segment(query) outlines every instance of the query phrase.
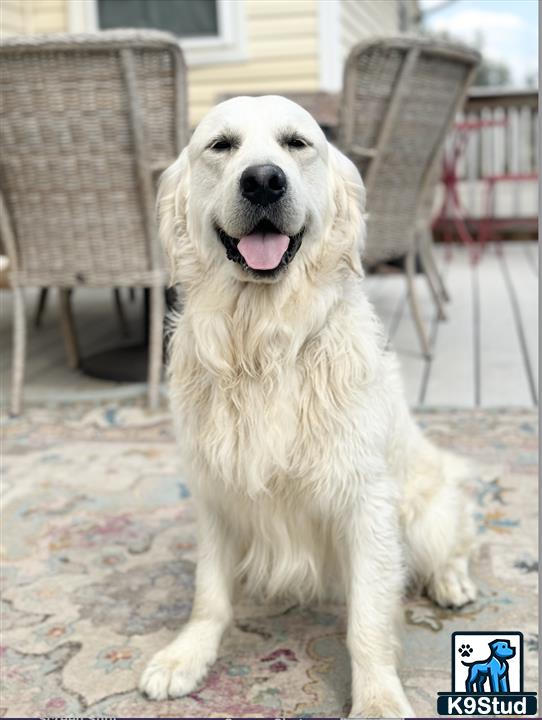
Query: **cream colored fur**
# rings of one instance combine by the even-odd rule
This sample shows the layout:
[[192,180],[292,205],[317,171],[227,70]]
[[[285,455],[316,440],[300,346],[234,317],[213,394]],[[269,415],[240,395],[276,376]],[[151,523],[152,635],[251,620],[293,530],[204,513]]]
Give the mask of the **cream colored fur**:
[[[431,446],[414,423],[406,405],[394,353],[386,351],[380,324],[366,297],[360,260],[364,235],[364,189],[354,165],[327,143],[315,122],[304,110],[282,98],[238,98],[215,107],[197,129],[188,148],[162,178],[159,203],[161,237],[172,265],[172,281],[183,287],[183,311],[175,320],[169,363],[171,406],[177,428],[184,473],[190,481],[198,507],[199,549],[195,599],[191,619],[172,643],[153,657],[141,678],[140,689],[153,699],[179,696],[194,691],[217,656],[221,636],[233,617],[232,598],[236,582],[265,597],[289,594],[305,603],[340,593],[348,607],[347,643],[352,659],[352,716],[377,717],[414,716],[396,672],[394,624],[407,580],[419,584],[441,605],[461,606],[476,594],[467,572],[471,527],[461,486],[466,474],[464,462]],[[261,281],[228,260],[213,226],[217,222],[236,238],[244,231],[238,185],[241,169],[255,162],[273,162],[284,168],[289,184],[283,219],[289,235],[306,228],[300,252],[277,278]],[[224,129],[239,136],[239,146],[226,153],[215,153],[208,143]],[[298,152],[277,141],[284,128],[300,134],[312,144]]]

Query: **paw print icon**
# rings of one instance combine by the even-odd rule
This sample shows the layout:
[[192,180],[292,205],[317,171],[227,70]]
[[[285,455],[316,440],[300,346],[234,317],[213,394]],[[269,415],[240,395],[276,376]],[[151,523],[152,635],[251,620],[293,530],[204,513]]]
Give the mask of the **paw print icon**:
[[470,657],[473,651],[473,648],[468,644],[462,644],[458,649],[459,654],[463,657]]

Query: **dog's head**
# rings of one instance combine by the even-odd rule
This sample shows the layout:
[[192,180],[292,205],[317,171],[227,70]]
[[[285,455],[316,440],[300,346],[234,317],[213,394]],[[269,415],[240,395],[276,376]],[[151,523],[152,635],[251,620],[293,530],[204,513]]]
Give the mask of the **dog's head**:
[[511,647],[508,640],[497,639],[490,643],[490,647],[494,656],[500,659],[505,659],[513,657],[515,654],[515,648]]
[[159,205],[161,237],[171,261],[175,279],[184,281],[187,270],[194,271],[194,262],[187,266],[187,256],[195,254],[201,272],[225,271],[241,282],[279,282],[294,264],[307,269],[319,263],[327,267],[344,262],[360,272],[364,192],[360,176],[350,161],[328,143],[316,121],[301,107],[281,96],[240,97],[222,103],[213,108],[198,125],[188,146],[174,164],[165,172],[160,184]]

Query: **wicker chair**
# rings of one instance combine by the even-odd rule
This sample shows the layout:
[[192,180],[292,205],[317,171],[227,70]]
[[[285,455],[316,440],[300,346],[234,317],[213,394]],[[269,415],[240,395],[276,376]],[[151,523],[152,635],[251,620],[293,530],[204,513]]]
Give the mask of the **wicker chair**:
[[[464,47],[421,37],[384,38],[362,43],[352,49],[345,66],[339,137],[339,146],[355,163],[363,176],[367,191],[368,239],[364,261],[368,267],[388,259],[404,255],[410,302],[422,349],[425,355],[429,355],[429,344],[415,292],[414,270],[421,220],[426,214],[428,193],[435,181],[435,167],[447,133],[462,102],[480,60],[479,54]],[[424,237],[420,257],[441,312],[439,278],[435,277],[430,245]]]
[[82,285],[96,287],[144,287],[150,289],[148,396],[150,408],[157,407],[161,374],[165,272],[155,221],[155,175],[173,161],[187,141],[186,69],[178,43],[174,37],[163,32],[120,30],[88,35],[57,35],[11,38],[0,45],[2,112],[0,126],[0,140],[3,150],[0,162],[0,232],[9,257],[14,298],[14,329],[11,412],[20,413],[25,360],[26,324],[23,288],[30,286],[61,288],[64,321],[73,344],[72,353],[77,353],[69,304],[69,290]]

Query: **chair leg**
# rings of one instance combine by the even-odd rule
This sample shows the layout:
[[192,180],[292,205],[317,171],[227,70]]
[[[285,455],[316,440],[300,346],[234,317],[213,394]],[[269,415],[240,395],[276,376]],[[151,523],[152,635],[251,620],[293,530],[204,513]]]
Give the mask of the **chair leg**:
[[20,414],[22,406],[22,394],[25,370],[27,333],[24,294],[21,287],[15,286],[13,288],[14,299],[13,310],[13,344],[12,367],[12,382],[10,402],[10,414],[16,416]]
[[428,255],[428,251],[424,242],[420,242],[419,247],[419,255],[422,268],[427,280],[432,297],[437,308],[439,320],[446,320],[446,314],[444,306],[444,302],[440,289],[436,275],[433,271]]
[[59,292],[61,322],[69,369],[77,369],[80,361],[75,323],[72,310],[71,300],[72,290],[61,288]]
[[49,290],[49,288],[45,287],[41,288],[35,315],[34,322],[34,326],[39,329],[45,309]]
[[451,302],[451,296],[449,291],[444,281],[442,274],[438,268],[433,249],[432,241],[428,241],[427,246],[427,255],[429,262],[434,270],[434,274],[437,279],[438,284],[440,289],[440,293],[442,298],[444,302]]
[[119,288],[114,288],[114,300],[118,318],[121,332],[124,337],[130,337],[130,327],[126,315],[122,298],[121,293]]
[[420,260],[423,272],[425,276],[434,302],[437,310],[437,317],[439,321],[443,321],[447,320],[447,316],[444,307],[442,299],[436,286],[434,278],[431,273],[425,260],[423,252],[420,252]]
[[426,254],[426,258],[435,279],[438,285],[441,298],[444,302],[448,302],[452,299],[445,284],[441,273],[438,268],[433,249],[433,244],[431,231],[429,230],[422,235],[421,241]]
[[163,360],[163,329],[164,307],[164,289],[160,286],[153,286],[150,290],[150,313],[149,344],[148,387],[148,405],[150,410],[154,411],[158,408],[159,402],[159,394]]
[[406,257],[405,267],[408,291],[409,299],[412,313],[419,339],[423,355],[426,359],[430,359],[430,349],[426,331],[421,314],[417,296],[415,290],[415,258],[416,252],[414,243],[409,250]]

